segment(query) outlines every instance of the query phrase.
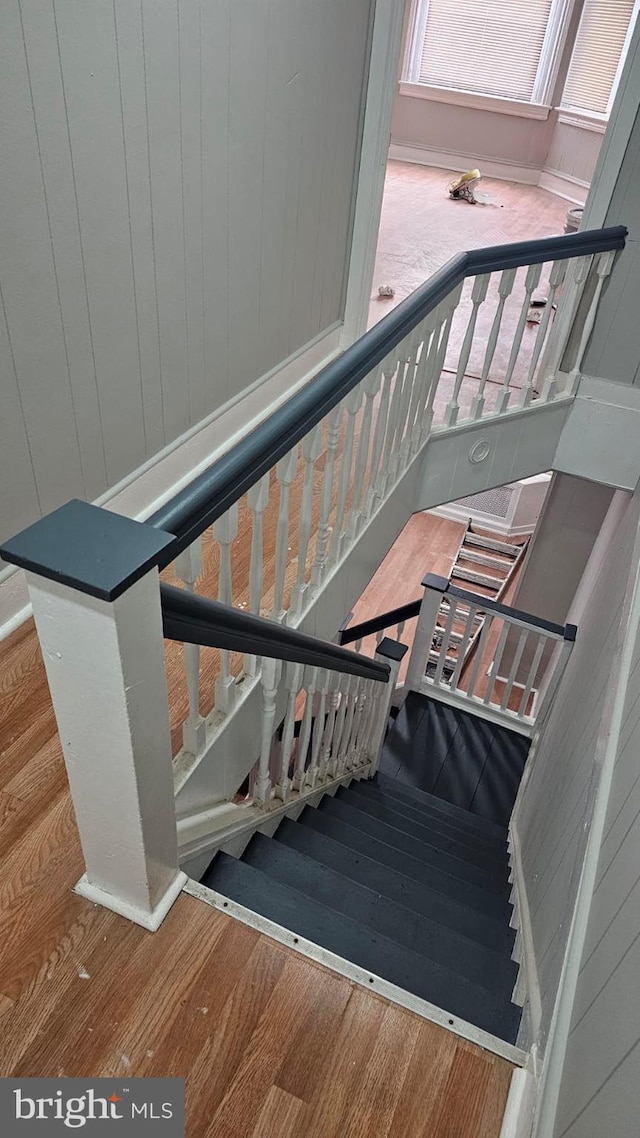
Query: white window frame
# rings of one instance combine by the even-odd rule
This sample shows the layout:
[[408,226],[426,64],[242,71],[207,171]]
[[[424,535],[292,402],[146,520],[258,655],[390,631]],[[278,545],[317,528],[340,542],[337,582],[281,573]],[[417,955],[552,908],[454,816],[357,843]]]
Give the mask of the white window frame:
[[455,88],[430,86],[419,82],[419,75],[430,0],[412,0],[412,9],[409,20],[409,33],[400,89],[401,94],[460,105],[492,110],[502,113],[546,120],[552,107],[549,101],[557,75],[558,68],[566,37],[570,16],[575,0],[553,0],[552,6],[544,39],[535,83],[530,100],[519,100]]
[[640,0],[635,0],[634,6],[616,70],[607,106],[606,112],[602,113],[573,106],[562,102],[562,97],[559,107],[559,122],[570,122],[572,118],[575,123],[603,133],[606,128],[618,87],[636,22],[640,9]]

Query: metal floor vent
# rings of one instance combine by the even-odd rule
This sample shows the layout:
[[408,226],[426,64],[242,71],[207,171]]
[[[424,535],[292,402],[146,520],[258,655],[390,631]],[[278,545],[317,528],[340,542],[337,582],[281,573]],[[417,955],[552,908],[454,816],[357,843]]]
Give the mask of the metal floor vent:
[[514,491],[512,487],[505,486],[481,492],[477,494],[459,499],[455,505],[468,507],[475,511],[481,512],[501,518],[507,518],[511,498]]

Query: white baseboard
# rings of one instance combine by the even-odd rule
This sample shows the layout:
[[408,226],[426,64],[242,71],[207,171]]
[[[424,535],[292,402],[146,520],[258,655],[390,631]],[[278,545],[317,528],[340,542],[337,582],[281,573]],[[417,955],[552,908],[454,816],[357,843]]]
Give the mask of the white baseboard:
[[[96,500],[95,505],[105,506],[114,512],[142,521],[225,453],[308,382],[327,364],[338,355],[340,348],[341,325],[336,325],[312,343],[302,352],[291,358],[249,387],[237,397],[208,417]],[[13,632],[31,613],[23,572],[8,566],[0,574],[0,641]]]
[[537,185],[540,173],[537,167],[497,161],[477,155],[473,156],[466,156],[447,151],[442,151],[400,143],[391,143],[389,150],[389,159],[415,163],[453,171],[463,171],[479,166],[483,175],[497,179],[533,185]]
[[478,166],[485,177],[525,184],[538,186],[576,205],[584,205],[589,188],[589,183],[559,171],[485,158],[479,155],[461,155],[452,151],[444,151],[402,143],[391,143],[389,150],[389,159],[420,164],[452,171],[465,171]]
[[490,532],[500,536],[509,537],[521,536],[534,533],[535,523],[525,526],[510,527],[508,520],[463,506],[459,506],[454,503],[447,503],[424,512],[432,515],[465,524],[471,519],[473,523]]
[[558,171],[545,168],[541,171],[538,183],[540,187],[574,204],[583,206],[586,200],[590,184],[582,180]]
[[536,1084],[533,1074],[525,1068],[516,1067],[512,1075],[508,1097],[499,1138],[530,1138],[533,1126],[536,1096]]

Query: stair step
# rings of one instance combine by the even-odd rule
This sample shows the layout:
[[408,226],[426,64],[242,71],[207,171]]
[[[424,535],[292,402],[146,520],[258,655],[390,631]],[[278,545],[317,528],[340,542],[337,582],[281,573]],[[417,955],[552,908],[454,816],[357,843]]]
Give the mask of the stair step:
[[459,551],[458,556],[458,560],[470,561],[477,564],[509,573],[514,565],[511,559],[507,560],[504,554],[504,559],[480,552],[475,547],[467,548],[463,545]]
[[489,549],[506,554],[514,558],[518,555],[522,547],[518,544],[504,542],[493,538],[489,538],[473,532],[468,532],[465,536],[465,543],[476,547]]
[[430,917],[416,913],[395,900],[383,897],[373,889],[351,880],[340,872],[305,856],[298,851],[261,834],[256,834],[244,852],[241,860],[261,871],[280,884],[289,887],[334,911],[351,918],[375,933],[382,935],[432,961],[445,967],[501,996],[510,998],[517,976],[517,968],[512,961],[438,923]]
[[456,901],[493,919],[510,921],[512,909],[507,899],[431,865],[419,858],[410,855],[327,812],[307,806],[298,819],[299,824],[321,833],[364,856],[368,857]]
[[378,786],[386,792],[405,801],[410,801],[421,806],[430,806],[472,832],[482,834],[506,846],[508,835],[507,828],[474,814],[425,791],[419,789],[379,771],[371,782],[372,786]]
[[509,874],[509,869],[505,855],[498,856],[475,843],[471,844],[451,831],[451,827],[439,824],[437,819],[432,816],[421,816],[419,822],[416,818],[417,811],[405,810],[397,800],[383,799],[375,791],[372,795],[355,784],[348,788],[342,787],[338,790],[336,798],[352,805],[359,809],[415,838],[484,869],[506,882]]
[[275,882],[259,869],[220,853],[204,877],[205,884],[248,908],[365,969],[509,1042],[515,1043],[521,1012],[508,998],[501,999],[483,986],[469,981],[452,970],[430,960],[426,967],[424,957],[389,938],[373,932],[352,918],[339,913],[293,889]]
[[364,779],[350,785],[349,789],[375,800],[384,803],[391,809],[403,814],[409,819],[449,836],[464,844],[469,851],[475,851],[488,856],[503,866],[509,861],[506,840],[497,840],[476,829],[473,825],[474,814],[469,815],[469,825],[465,824],[449,816],[446,812],[439,809],[437,797],[433,803],[421,804],[416,801],[392,794],[378,782]]
[[357,808],[351,804],[326,795],[319,804],[318,811],[326,813],[407,854],[451,876],[475,885],[479,888],[495,894],[504,899],[508,897],[510,891],[509,886],[502,875],[490,873],[485,869],[471,864],[429,843],[419,840]]
[[493,589],[497,591],[504,585],[504,579],[498,578],[478,572],[460,567],[454,566],[451,572],[451,576],[456,579],[478,584],[482,585],[487,588]]
[[274,841],[281,843],[373,890],[381,896],[395,900],[404,907],[428,917],[459,934],[491,949],[498,954],[511,956],[515,934],[507,925],[506,919],[488,916],[382,863],[371,856],[359,853],[319,831],[285,817],[274,835]]

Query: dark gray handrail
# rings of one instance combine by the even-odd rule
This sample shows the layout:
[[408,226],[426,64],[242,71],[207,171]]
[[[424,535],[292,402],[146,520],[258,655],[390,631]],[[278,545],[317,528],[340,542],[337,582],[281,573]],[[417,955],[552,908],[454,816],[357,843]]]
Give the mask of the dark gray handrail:
[[160,585],[164,635],[167,639],[273,658],[332,670],[386,683],[390,674],[390,666],[263,618],[259,617],[165,584]]
[[458,254],[335,360],[329,364],[303,389],[149,518],[148,524],[174,535],[178,541],[160,559],[161,568],[193,542],[213,522],[222,515],[282,457],[335,407],[430,312],[466,277],[514,267],[622,249],[627,235],[626,226],[609,228],[490,247]]
[[419,615],[422,601],[419,597],[417,600],[408,603],[395,609],[378,615],[357,625],[341,628],[340,633],[340,644],[345,645],[356,641],[404,622]]
[[539,630],[550,634],[559,639],[574,641],[577,633],[577,626],[570,624],[563,625],[555,623],[498,602],[482,595],[459,587],[446,578],[433,574],[427,574],[422,581],[423,586],[442,593],[446,597],[451,596],[476,607],[480,612],[491,612],[526,623]]

